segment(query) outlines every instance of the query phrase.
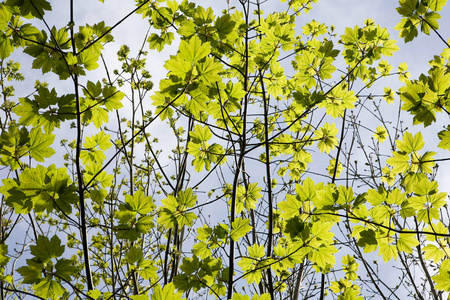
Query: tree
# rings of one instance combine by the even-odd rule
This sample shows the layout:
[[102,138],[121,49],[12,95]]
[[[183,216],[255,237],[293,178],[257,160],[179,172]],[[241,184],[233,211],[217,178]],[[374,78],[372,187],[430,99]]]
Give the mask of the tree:
[[[397,10],[402,18],[396,28],[407,43],[420,33],[433,34],[445,44],[445,49],[431,61],[429,71],[412,80],[406,64],[400,64],[396,70],[386,59],[399,49],[389,32],[369,19],[338,36],[332,26],[313,21],[299,29],[296,25],[318,0],[281,1],[275,12],[265,13],[266,1],[228,1],[228,8],[216,15],[212,9],[189,2],[136,0],[136,8],[111,27],[104,22],[80,25],[74,17],[75,1],[71,0],[66,27],[51,26],[46,15],[55,8],[46,0],[7,0],[0,3],[0,45],[2,102],[0,160],[2,167],[0,243],[1,298],[182,299],[218,298],[223,299],[339,299],[390,298],[441,299],[450,289],[449,220],[445,193],[439,191],[436,162],[449,160],[435,157],[434,149],[445,156],[450,147],[450,126],[440,131],[425,149],[424,136],[436,135],[437,116],[450,110],[449,44],[439,35],[439,12],[445,7],[446,0],[400,0]],[[134,54],[127,45],[121,46],[116,59],[122,65],[116,71],[103,53],[113,42],[114,30],[133,14],[138,14],[151,25],[142,47]],[[171,54],[163,66],[168,72],[153,92],[149,53],[166,52]],[[38,81],[31,87],[26,85],[19,65],[31,57],[32,68],[40,70],[50,82]],[[387,86],[373,92],[385,78],[397,78],[404,85],[396,91]],[[401,125],[411,114],[413,125],[408,131]],[[18,87],[29,96],[15,97]],[[394,265],[394,277],[384,271]],[[105,72],[94,80],[96,68]]]

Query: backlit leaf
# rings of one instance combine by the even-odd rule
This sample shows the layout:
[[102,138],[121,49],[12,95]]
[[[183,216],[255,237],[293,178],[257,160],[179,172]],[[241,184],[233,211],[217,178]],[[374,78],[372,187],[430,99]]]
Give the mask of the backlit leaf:
[[237,241],[242,237],[246,235],[252,228],[253,227],[249,225],[250,221],[249,219],[243,219],[239,217],[233,221],[231,228],[232,226],[230,233],[231,238],[235,241]]

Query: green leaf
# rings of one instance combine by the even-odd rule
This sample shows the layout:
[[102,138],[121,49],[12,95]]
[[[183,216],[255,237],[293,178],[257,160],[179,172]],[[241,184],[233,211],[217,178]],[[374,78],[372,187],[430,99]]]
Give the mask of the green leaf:
[[221,63],[217,62],[213,58],[207,57],[204,62],[200,63],[198,63],[197,68],[198,73],[199,75],[199,79],[203,82],[205,82],[211,84],[216,84],[214,83],[219,82],[223,79],[222,78],[219,73],[222,69],[223,68]]
[[179,192],[176,199],[177,199],[177,202],[184,207],[190,208],[195,206],[195,205],[197,201],[197,196],[193,194],[193,192],[192,188],[188,188],[188,189]]
[[415,248],[418,244],[419,246],[419,242],[415,237],[413,233],[400,233],[400,237],[397,241],[397,247],[399,251],[402,251],[406,253],[412,253],[412,248]]
[[39,165],[35,168],[31,169],[25,169],[19,176],[19,180],[4,179],[1,189],[2,193],[6,198],[6,204],[15,209],[17,213],[28,212],[33,208],[38,212],[42,212],[46,210],[50,212],[54,210],[58,211],[62,210],[66,213],[71,214],[71,205],[77,203],[78,198],[75,193],[76,187],[72,184],[65,168],[56,169],[56,165],[52,165],[47,168]]
[[389,40],[385,40],[382,45],[381,50],[382,55],[387,56],[392,56],[395,51],[396,53],[399,49],[399,48],[396,44],[396,40],[391,39]]
[[428,0],[427,3],[428,8],[434,11],[438,11],[442,10],[442,9],[446,4],[447,0]]
[[327,246],[323,245],[318,248],[313,250],[312,254],[311,259],[312,262],[316,263],[319,268],[324,269],[331,267],[336,263],[336,259],[334,254],[338,251],[334,246]]
[[193,21],[189,20],[184,20],[179,27],[177,31],[178,34],[185,37],[189,37],[193,36],[196,32],[196,27]]
[[21,116],[19,123],[23,125],[32,125],[35,127],[43,127],[45,132],[50,133],[54,130],[54,127],[59,128],[61,121],[74,119],[76,116],[75,111],[74,95],[72,94],[65,95],[58,97],[55,89],[50,90],[45,87],[39,87],[37,91],[38,93],[34,95],[34,100],[27,98],[19,98],[20,104],[14,108],[14,112],[19,116]]
[[262,273],[264,265],[264,259],[262,259],[265,255],[265,248],[263,245],[255,244],[251,246],[248,246],[248,257],[243,257],[237,264],[241,267],[244,272],[244,276],[249,284],[254,283],[259,284],[262,278]]
[[424,147],[425,143],[422,136],[421,132],[419,132],[413,136],[410,132],[405,132],[403,136],[403,141],[397,140],[396,141],[397,148],[401,151],[408,153],[410,153],[421,150]]
[[33,287],[35,291],[36,295],[46,299],[60,299],[63,294],[64,294],[65,290],[63,286],[58,282],[56,280],[52,280],[51,277],[46,277],[38,283],[33,286]]
[[193,254],[199,257],[201,258],[199,259],[206,259],[206,258],[211,256],[211,250],[205,242],[198,242],[193,246],[192,251],[193,249]]
[[160,52],[164,49],[165,45],[171,45],[171,44],[174,39],[174,34],[171,32],[164,32],[164,31],[159,35],[155,33],[152,33],[147,40],[150,49],[155,49],[159,52]]
[[145,215],[151,212],[155,207],[153,199],[151,196],[145,196],[144,192],[142,190],[138,190],[138,191],[133,194],[135,195],[126,195],[125,198],[125,202],[127,206],[131,211],[136,212],[142,215]]
[[383,203],[387,200],[387,195],[386,191],[383,187],[379,186],[378,190],[373,189],[369,189],[365,198],[371,205],[376,206],[377,206]]
[[439,20],[441,18],[440,14],[439,14],[435,12],[427,12],[423,18],[425,20],[421,20],[421,31],[426,34],[429,35],[431,30],[435,29],[435,30],[439,29],[439,23],[436,21]]
[[8,252],[8,245],[2,244],[0,246],[0,266],[6,266],[10,259],[11,258],[7,256]]
[[320,152],[324,152],[329,153],[334,147],[338,145],[338,140],[336,137],[338,130],[335,126],[334,122],[330,124],[328,122],[324,124],[324,126],[319,129],[314,131],[315,137],[319,142],[318,143],[318,147],[320,151]]
[[143,260],[139,262],[139,273],[141,277],[145,280],[151,280],[151,281],[159,279],[157,273],[159,269],[155,266],[153,265],[154,263],[154,261],[150,260]]
[[87,295],[91,298],[95,300],[101,297],[102,293],[97,289],[93,289],[95,290],[91,290],[87,292]]
[[371,229],[366,229],[368,230],[364,230],[359,233],[360,237],[358,240],[357,245],[361,247],[365,247],[367,245],[377,245],[378,243],[376,238],[375,231]]
[[[411,167],[411,171],[415,172],[419,171],[423,173],[431,174],[433,172],[433,168],[435,164],[434,159],[435,154],[436,156],[436,152],[431,151],[427,151],[419,158],[416,157],[418,156],[413,156],[412,162],[414,165]],[[417,167],[417,169],[412,167]]]
[[399,37],[404,38],[405,43],[412,41],[414,38],[418,36],[418,31],[416,25],[409,19],[404,18],[403,20],[394,27],[394,29],[399,31]]
[[74,260],[66,259],[63,258],[58,260],[55,266],[57,276],[65,280],[70,281],[72,276],[73,277],[77,275],[78,275],[78,268],[75,267],[75,262]]
[[187,212],[188,208],[190,208],[194,206],[197,200],[196,194],[194,196],[191,188],[184,191],[180,191],[176,198],[169,194],[167,198],[162,200],[163,206],[159,212],[158,223],[163,224],[166,228],[170,228],[177,224],[180,226],[189,225],[187,226],[192,226],[193,222],[197,217],[194,212]]
[[201,26],[205,24],[209,24],[213,22],[214,18],[214,14],[212,9],[213,8],[209,7],[205,10],[205,8],[198,6],[195,13],[194,17],[194,21],[196,25]]
[[61,245],[61,241],[58,236],[54,236],[49,240],[48,237],[40,235],[37,240],[35,245],[30,245],[31,254],[33,255],[42,261],[45,262],[49,261],[52,258],[57,258],[61,256],[64,252],[65,246]]
[[317,221],[312,224],[311,229],[311,235],[318,239],[319,239],[324,243],[332,243],[332,240],[334,236],[334,234],[331,229],[332,229],[333,223],[331,222],[323,222]]
[[258,185],[257,183],[252,183],[247,186],[247,190],[243,185],[238,186],[236,194],[237,201],[236,204],[236,214],[238,214],[245,209],[248,210],[255,209],[258,201],[262,196],[260,193],[261,189]]
[[138,262],[144,258],[143,252],[140,248],[133,246],[134,247],[130,247],[125,255],[125,257],[128,263],[133,264],[134,264],[137,262]]
[[197,36],[193,36],[187,41],[183,40],[180,42],[179,53],[179,57],[187,61],[192,63],[196,62],[205,57],[210,53],[210,42],[202,42]]
[[2,33],[0,33],[0,59],[4,60],[9,57],[14,50],[14,48],[11,40],[6,36]]
[[0,162],[2,165],[9,166],[11,170],[15,170],[21,167],[21,163],[20,159],[28,154],[29,132],[25,127],[19,128],[12,124],[8,127],[8,131],[4,130],[1,135],[1,142],[0,153],[1,155]]
[[27,264],[17,269],[17,270],[23,277],[23,282],[29,284],[35,283],[39,282],[42,278],[42,271],[44,267],[44,264],[38,260],[34,259],[27,259],[26,262]]
[[346,28],[345,29],[345,34],[341,36],[342,41],[347,44],[351,44],[356,43],[359,41],[359,29],[356,25],[353,29],[348,27]]
[[41,19],[45,16],[45,11],[50,11],[52,10],[51,6],[49,2],[45,0],[7,0],[6,5],[14,7],[15,6],[19,8],[20,12],[21,15],[26,18],[31,18],[35,17],[36,18]]
[[346,276],[349,280],[356,280],[358,276],[356,272],[358,269],[359,264],[357,263],[354,257],[349,255],[345,255],[342,259],[343,268],[345,272]]
[[110,187],[112,185],[114,177],[112,174],[109,174],[105,171],[101,171],[102,169],[102,165],[98,163],[94,162],[91,164],[89,164],[85,166],[85,175],[84,173],[85,182],[90,182],[93,177],[93,176],[97,176],[91,185],[100,184],[101,187],[104,188]]
[[250,300],[250,299],[249,295],[243,295],[239,293],[234,293],[233,296],[232,300]]
[[97,63],[100,57],[100,53],[96,51],[91,47],[78,54],[78,62],[83,65],[86,69],[87,70],[94,70],[98,68],[99,67],[98,63]]
[[400,7],[397,7],[396,9],[398,13],[405,17],[409,17],[412,16],[415,11],[418,7],[419,3],[418,4],[418,0],[401,0],[399,1]]
[[191,140],[193,143],[197,143],[198,144],[209,140],[212,136],[212,134],[208,126],[202,126],[198,124],[194,127],[194,130],[190,132]]
[[193,67],[191,63],[180,58],[181,57],[175,56],[177,57],[172,57],[171,59],[167,60],[164,66],[167,70],[171,71],[170,74],[173,75],[177,76],[183,79],[185,79],[191,72]]
[[110,135],[106,135],[102,130],[99,133],[91,137],[87,137],[85,143],[82,144],[85,150],[81,152],[80,157],[85,165],[89,164],[96,163],[102,164],[106,156],[104,151],[108,149],[112,144],[110,141]]
[[379,246],[379,254],[382,255],[383,260],[386,262],[387,262],[393,259],[396,260],[398,256],[398,251],[396,246],[386,243],[380,243]]
[[435,264],[439,263],[446,255],[444,250],[443,252],[442,249],[437,246],[433,244],[427,244],[426,246],[421,249],[424,251],[424,255],[425,259],[429,260],[433,260]]
[[30,156],[34,158],[35,160],[40,162],[44,162],[44,158],[48,158],[57,152],[51,147],[54,144],[55,135],[48,133],[43,133],[40,128],[33,128],[30,133],[29,137],[30,139],[29,146],[30,152]]
[[193,256],[192,258],[185,257],[183,260],[182,264],[180,267],[180,268],[184,273],[188,275],[193,274],[200,268],[200,262],[198,258],[199,257]]
[[244,272],[244,277],[246,280],[248,284],[259,284],[262,278],[262,269],[256,269],[259,267],[258,264],[261,261],[256,259],[244,257],[245,258],[243,258],[237,262],[237,264]]
[[322,189],[317,191],[316,193],[317,197],[316,196],[313,202],[315,206],[319,209],[329,209],[334,206],[338,198],[338,192],[336,186],[333,184],[328,184]]
[[439,274],[436,275],[432,277],[436,284],[435,288],[438,290],[445,291],[447,292],[450,291],[450,260],[448,259],[444,261],[443,261],[441,265],[439,270]]
[[248,233],[252,228],[253,227],[249,225],[250,221],[249,219],[242,219],[240,216],[233,221],[231,228],[230,234],[231,238],[235,241],[237,241]]
[[[7,28],[12,16],[12,14],[7,8],[4,3],[1,3],[0,6],[0,31],[7,29]],[[2,59],[4,59],[3,57]]]
[[305,229],[305,225],[303,221],[298,217],[294,217],[286,221],[285,230],[285,232],[290,235],[289,236],[292,240],[296,240],[302,237],[301,235],[302,233]]
[[333,118],[342,117],[343,113],[344,113],[345,109],[350,109],[354,108],[354,104],[357,100],[357,97],[355,96],[353,91],[349,91],[340,86],[332,90],[331,93],[327,96],[326,100],[319,103],[318,107],[322,108],[325,107],[326,109],[326,113],[333,117]]
[[286,200],[284,201],[279,202],[278,205],[279,209],[282,211],[281,216],[281,217],[285,219],[289,219],[299,215],[299,212],[302,207],[302,203],[298,200],[296,199],[297,197],[293,195],[286,195]]
[[388,137],[388,133],[385,127],[380,125],[380,126],[377,127],[375,132],[373,136],[378,142],[383,143],[386,139]]
[[117,88],[112,86],[105,85],[102,90],[102,94],[103,98],[99,101],[104,104],[105,108],[109,111],[113,111],[113,110],[122,108],[124,106],[121,102],[125,95],[123,92],[117,90]]
[[149,295],[132,295],[129,297],[133,300],[147,300],[149,299],[148,296]]
[[316,185],[312,179],[308,177],[301,183],[303,184],[297,184],[295,190],[298,196],[299,196],[299,200],[303,202],[308,201],[313,201],[314,198],[317,197],[317,191],[323,189],[323,183],[321,183],[321,182]]
[[439,139],[441,140],[439,144],[438,145],[441,149],[448,150],[450,151],[450,129],[448,126],[446,129],[439,132],[438,135]]
[[101,205],[104,201],[108,193],[105,189],[90,189],[89,194],[92,200],[96,203]]
[[182,293],[176,291],[174,286],[173,283],[168,283],[162,288],[160,284],[156,285],[156,286],[153,290],[153,294],[150,296],[152,300],[165,300],[169,299],[178,300],[182,300],[186,298],[182,298]]
[[231,16],[228,14],[224,14],[216,19],[214,27],[217,29],[217,33],[219,34],[219,38],[222,39],[226,38],[227,35],[233,32],[234,27],[235,29],[236,22],[232,20]]
[[393,167],[392,169],[392,173],[403,173],[407,171],[409,167],[409,155],[407,154],[402,154],[399,152],[393,152],[393,157],[388,158],[385,163],[387,163]]

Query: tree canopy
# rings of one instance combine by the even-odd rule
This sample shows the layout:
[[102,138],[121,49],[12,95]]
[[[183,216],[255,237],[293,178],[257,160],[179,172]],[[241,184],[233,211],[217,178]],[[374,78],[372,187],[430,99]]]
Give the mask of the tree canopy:
[[[3,100],[0,107],[0,159],[2,183],[0,187],[0,299],[232,299],[236,300],[303,299],[443,299],[450,291],[450,222],[445,185],[439,188],[440,163],[446,166],[450,144],[450,125],[442,127],[450,113],[450,46],[439,32],[439,19],[447,0],[400,0],[397,9],[398,23],[393,33],[369,19],[360,24],[350,24],[338,35],[335,26],[317,21],[301,22],[319,0],[281,0],[272,12],[268,1],[229,0],[221,13],[194,1],[136,0],[115,24],[106,19],[85,24],[77,20],[75,11],[89,10],[89,1],[8,0],[0,2],[0,86]],[[393,35],[411,43],[423,33],[441,41],[442,46],[419,77],[412,77],[405,62],[392,66],[391,58],[399,48]],[[140,15],[147,30],[133,46],[119,45],[115,57],[105,54],[115,43],[115,33],[131,17]],[[25,64],[40,72],[40,79],[33,83],[26,79],[32,71],[20,68]],[[153,68],[159,54],[166,54],[162,70]],[[54,11],[66,12],[57,21],[47,16]],[[154,84],[151,76],[157,72],[166,74]],[[105,8],[112,4],[101,0]]]

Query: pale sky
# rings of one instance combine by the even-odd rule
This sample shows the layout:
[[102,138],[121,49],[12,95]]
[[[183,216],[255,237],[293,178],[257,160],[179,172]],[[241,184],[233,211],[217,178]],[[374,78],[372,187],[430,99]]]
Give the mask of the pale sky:
[[[365,19],[372,18],[377,24],[388,28],[392,38],[397,39],[400,49],[393,58],[393,62],[407,62],[414,77],[425,71],[427,61],[431,59],[434,54],[439,54],[444,45],[433,32],[428,36],[419,33],[419,38],[405,45],[398,37],[398,32],[392,28],[400,21],[401,17],[395,10],[398,5],[398,1],[390,0],[321,0],[318,4],[313,4],[314,8],[309,14],[303,14],[297,19],[299,23],[299,29],[306,23],[313,19],[327,25],[335,25],[338,35],[343,34],[345,27],[362,26]],[[104,4],[94,0],[80,0],[75,2],[75,21],[77,26],[89,23],[95,23],[104,20],[106,24],[111,26],[118,21],[134,8],[134,0],[105,0]],[[148,28],[148,23],[139,16],[133,16],[126,20],[113,31],[115,42],[105,47],[110,56],[110,62],[114,61],[116,50],[124,43],[136,49],[142,44],[143,37]],[[53,11],[46,14],[46,19],[50,25],[61,27],[67,25],[69,19],[68,4],[62,5],[60,1],[52,1]],[[159,55],[155,50],[148,61],[154,65],[151,70],[155,80],[164,76],[166,71],[159,67],[168,56],[167,48]],[[212,6],[216,15],[220,14],[222,9],[227,7],[226,0],[194,0],[197,4],[205,6]],[[450,37],[450,26],[446,26],[450,17],[450,8],[446,7],[440,14],[442,15],[440,32],[444,38]],[[280,4],[279,0],[268,0],[263,6],[265,13],[275,10],[286,3]],[[238,0],[231,0],[231,5],[235,1],[235,6],[239,7]]]
[[[388,28],[392,39],[397,39],[400,50],[389,60],[394,66],[394,71],[400,62],[407,62],[413,78],[417,78],[420,74],[428,72],[428,61],[435,55],[439,54],[445,46],[433,32],[429,36],[419,33],[419,37],[406,45],[398,36],[398,32],[392,28],[402,19],[395,9],[398,5],[398,1],[390,0],[322,0],[317,4],[313,4],[314,8],[309,14],[302,14],[298,19],[298,32],[301,32],[301,27],[313,19],[327,25],[334,25],[338,36],[344,33],[345,27],[363,26],[363,21],[368,18],[372,18],[376,23]],[[75,20],[76,26],[95,23],[105,20],[106,24],[111,26],[133,10],[135,1],[131,0],[105,0],[105,4],[92,0],[80,0],[75,2]],[[121,63],[117,62],[116,53],[122,44],[128,44],[132,50],[131,55],[135,55],[137,50],[141,46],[148,28],[148,22],[139,16],[133,16],[121,23],[112,33],[116,41],[105,46],[105,56],[110,72],[116,68],[120,68]],[[28,95],[32,90],[33,84],[36,79],[49,82],[50,86],[54,85],[59,93],[71,92],[72,84],[69,80],[62,82],[57,80],[57,76],[49,73],[42,75],[39,69],[30,71],[31,59],[26,55],[21,55],[18,50],[12,58],[19,58],[22,62],[25,56],[25,63],[22,63],[22,70],[25,74],[27,80],[23,83],[19,83],[20,88],[16,88],[16,97],[22,97]],[[167,72],[163,67],[164,63],[170,55],[177,51],[177,41],[170,47],[166,47],[161,54],[153,50],[147,59],[147,67],[152,75],[155,85],[153,91],[158,91],[158,81],[165,76]],[[62,27],[69,23],[68,2],[52,1],[53,11],[46,14],[46,20],[50,26]],[[450,17],[450,5],[440,12],[441,16],[439,33],[447,40],[450,35],[450,27],[448,21]],[[204,6],[212,5],[216,15],[220,14],[222,9],[227,8],[227,0],[210,1],[206,0],[197,0],[193,1]],[[276,0],[269,0],[263,4],[263,8],[266,13],[284,7],[286,3],[281,4]],[[88,73],[87,79],[95,82],[105,77],[105,72],[102,66],[96,70]],[[380,86],[390,85],[394,90],[402,85],[395,76],[386,81],[382,81]],[[442,121],[431,134],[423,134],[427,137],[435,137],[438,130],[448,123],[448,117],[441,115]],[[37,20],[33,20],[39,28],[44,28],[43,24]],[[239,7],[239,1],[231,0],[230,4]],[[152,128],[157,131],[159,124],[152,124]],[[382,94],[382,89],[371,91],[375,93]],[[406,120],[411,120],[407,113],[403,113]],[[446,175],[442,171],[440,176]]]
[[[345,27],[363,26],[363,21],[368,18],[372,18],[377,24],[388,28],[391,38],[396,39],[400,50],[387,60],[393,64],[395,70],[399,63],[406,62],[413,78],[417,78],[420,74],[428,72],[428,61],[435,55],[439,54],[444,47],[443,43],[439,39],[432,31],[429,37],[419,32],[419,37],[410,43],[404,44],[402,39],[398,38],[398,32],[392,28],[402,19],[395,9],[398,5],[398,1],[388,0],[322,0],[317,4],[313,4],[314,8],[309,14],[303,14],[297,18],[298,24],[298,32],[301,32],[301,27],[313,19],[329,26],[334,25],[338,36],[344,33]],[[134,0],[105,0],[105,4],[92,0],[80,0],[75,2],[75,19],[76,27],[87,23],[92,24],[105,20],[106,25],[111,26],[121,19],[134,9]],[[148,28],[148,22],[142,19],[140,15],[135,15],[126,20],[111,32],[116,41],[106,45],[104,54],[110,72],[116,68],[120,68],[121,63],[116,60],[116,53],[122,44],[128,44],[132,50],[130,54],[132,57],[141,46]],[[59,93],[71,92],[73,86],[70,80],[62,82],[57,80],[57,76],[50,73],[42,75],[39,69],[30,72],[31,59],[25,55],[26,59],[22,65],[27,81],[19,85],[26,88],[17,89],[16,96],[21,97],[28,95],[32,90],[33,82],[37,79],[48,82],[56,87]],[[166,76],[167,71],[163,67],[165,61],[177,51],[177,39],[171,47],[166,46],[162,53],[152,50],[147,59],[147,68],[152,75],[155,86],[152,91],[158,91],[158,81]],[[66,26],[69,20],[68,3],[57,1],[52,1],[53,11],[46,14],[47,23],[59,27]],[[450,28],[448,21],[450,17],[450,7],[446,6],[440,13],[442,17],[439,31],[446,40],[450,35]],[[218,16],[227,5],[227,0],[196,0],[195,3],[205,6],[211,5]],[[382,87],[388,85],[396,91],[401,85],[396,76],[380,82],[380,88],[371,90],[372,93],[382,94]],[[281,3],[277,0],[269,0],[263,4],[263,10],[267,13],[285,7],[286,3]],[[105,77],[105,69],[101,66],[96,70],[88,73],[87,79],[95,82]],[[435,137],[438,130],[448,123],[448,117],[441,115],[444,123],[439,124],[432,134],[423,134],[428,138]],[[154,132],[158,132],[160,125],[155,123],[151,125]],[[412,118],[405,112],[403,116],[409,123]],[[239,1],[231,0],[230,5],[240,6]],[[38,27],[43,28],[43,24],[35,21]],[[447,178],[441,171],[440,177]],[[18,57],[18,50],[13,57]],[[342,49],[341,45],[336,46]]]
[[[345,27],[363,26],[363,21],[368,18],[372,18],[376,23],[388,29],[392,38],[397,39],[400,49],[390,61],[394,66],[394,71],[400,62],[407,62],[413,78],[417,78],[420,73],[426,73],[428,69],[428,61],[435,55],[439,54],[445,46],[432,31],[429,37],[419,33],[419,37],[406,45],[398,37],[398,32],[392,28],[402,19],[395,10],[399,2],[392,0],[321,0],[309,14],[303,14],[298,19],[300,23],[298,29],[301,33],[301,26],[313,19],[327,25],[335,25],[338,35],[344,34]],[[105,0],[104,4],[94,0],[79,0],[75,2],[76,16],[76,26],[95,23],[105,20],[107,26],[113,25],[134,8],[134,0]],[[106,46],[105,56],[107,60],[109,71],[120,67],[121,63],[116,63],[116,52],[123,43],[130,46],[132,50],[131,55],[135,54],[142,44],[144,36],[148,28],[148,23],[139,16],[134,16],[120,24],[112,33],[116,41]],[[71,80],[63,82],[57,81],[57,76],[48,73],[43,76],[39,70],[30,72],[31,60],[27,59],[28,64],[22,63],[22,71],[28,80],[22,85],[28,89],[16,89],[16,95],[21,98],[32,92],[33,83],[36,79],[49,82],[51,86],[55,85],[60,93],[70,93],[73,87]],[[153,91],[158,91],[158,81],[166,75],[163,65],[170,55],[175,53],[177,49],[175,42],[173,47],[166,47],[162,54],[152,50],[147,60],[147,67],[152,75],[155,85]],[[66,26],[69,21],[68,8],[67,2],[60,1],[51,1],[54,11],[49,13],[46,18],[51,27],[54,23],[58,27]],[[450,37],[450,6],[446,6],[441,13],[442,17],[440,21],[441,27],[439,31],[446,40]],[[212,5],[216,14],[220,14],[222,8],[226,7],[226,0],[192,1],[205,6]],[[106,76],[102,66],[98,69],[89,73],[88,79],[95,82]],[[263,9],[268,12],[279,7],[279,0],[268,0]],[[389,85],[393,88],[397,88],[402,85],[393,77],[391,82],[382,85]],[[441,181],[443,182],[449,179],[441,170]],[[159,127],[156,123],[151,125],[153,133]],[[448,118],[443,117],[442,124],[448,123]],[[12,58],[18,58],[19,50]],[[413,118],[404,113],[405,118],[411,119]],[[231,3],[235,2],[238,7],[238,0],[231,0]],[[42,23],[38,27],[43,28]],[[449,153],[443,153],[440,157]],[[436,135],[437,131],[432,132]]]

